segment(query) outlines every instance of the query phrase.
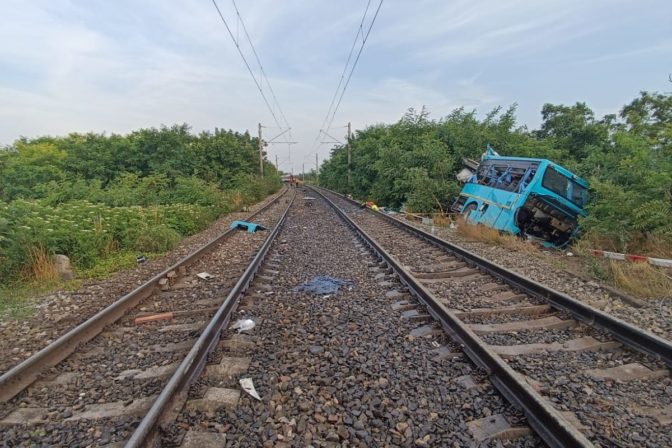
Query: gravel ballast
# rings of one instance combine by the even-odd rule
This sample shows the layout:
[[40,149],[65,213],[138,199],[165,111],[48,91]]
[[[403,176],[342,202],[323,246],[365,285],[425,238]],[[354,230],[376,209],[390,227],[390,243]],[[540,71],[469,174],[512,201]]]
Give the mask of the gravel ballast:
[[522,252],[465,238],[455,229],[444,227],[425,225],[415,220],[408,220],[402,215],[397,215],[396,218],[466,249],[480,256],[538,282],[565,293],[575,298],[666,339],[672,340],[672,290],[667,297],[644,302],[644,307],[634,306],[613,295],[596,280],[583,279],[566,271],[563,267],[568,264],[566,252],[540,249],[536,251]]
[[6,317],[0,319],[0,372],[6,371],[69,330],[112,303],[145,281],[169,267],[227,230],[230,223],[238,219],[243,219],[285,192],[284,189],[252,207],[250,212],[232,213],[217,220],[204,231],[186,238],[173,250],[161,257],[152,259],[132,269],[119,272],[108,279],[100,281],[86,281],[82,287],[73,291],[58,291],[43,297],[32,299],[30,304],[37,310],[29,318],[13,319]]
[[[235,409],[219,411],[209,416],[197,411],[183,411],[178,420],[164,435],[164,445],[177,445],[187,428],[226,433],[227,446],[255,447],[314,446],[540,446],[540,441],[532,434],[511,442],[490,440],[478,444],[468,429],[468,422],[497,414],[504,414],[511,423],[524,426],[524,417],[509,405],[487,380],[487,376],[463,357],[432,362],[437,345],[450,344],[440,331],[427,337],[413,337],[410,332],[428,322],[405,318],[390,306],[400,299],[388,297],[394,290],[413,303],[411,296],[404,293],[401,284],[387,272],[323,201],[315,199],[313,207],[304,207],[298,199],[272,251],[280,267],[264,299],[233,318],[251,317],[262,322],[250,333],[256,345],[243,354],[252,360],[246,373],[210,384],[201,382],[192,389],[192,398],[198,398],[207,386],[237,388],[240,377],[251,377],[262,400],[258,401],[243,392]],[[296,287],[318,276],[328,276],[352,282],[352,287],[342,286],[337,294],[316,295],[295,291]],[[471,377],[475,387],[466,389],[460,381],[467,375]],[[241,356],[240,352],[224,353],[228,356]]]
[[[71,356],[43,373],[42,379],[21,392],[8,402],[0,404],[0,442],[9,446],[39,444],[66,444],[74,446],[103,445],[105,441],[120,442],[127,439],[152,401],[161,391],[165,383],[184,356],[268,236],[268,231],[249,233],[244,230],[236,230],[225,240],[185,269],[178,269],[163,290],[157,289],[121,319],[105,328],[103,332],[82,346]],[[268,229],[273,228],[291,200],[291,194],[286,201],[282,198],[255,216],[255,221]],[[172,317],[136,324],[137,317],[162,315],[173,311]],[[22,408],[30,410],[29,423],[17,416]],[[115,408],[114,415],[105,415],[106,406]],[[207,280],[196,275],[203,272],[211,274]],[[201,306],[207,302],[209,307]]]

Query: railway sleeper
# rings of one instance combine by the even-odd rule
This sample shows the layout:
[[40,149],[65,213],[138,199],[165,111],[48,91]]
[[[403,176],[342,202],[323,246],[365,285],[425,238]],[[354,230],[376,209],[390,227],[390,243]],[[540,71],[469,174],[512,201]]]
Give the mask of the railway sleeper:
[[570,319],[565,320],[561,319],[556,316],[548,316],[543,318],[530,320],[525,320],[491,324],[467,324],[468,327],[477,334],[502,333],[529,331],[552,329],[564,329],[571,328],[577,325],[577,321]]

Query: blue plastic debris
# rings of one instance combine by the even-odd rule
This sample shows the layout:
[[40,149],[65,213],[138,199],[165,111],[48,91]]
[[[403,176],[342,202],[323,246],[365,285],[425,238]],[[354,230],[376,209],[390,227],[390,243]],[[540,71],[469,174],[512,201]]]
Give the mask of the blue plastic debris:
[[266,230],[266,228],[259,224],[238,220],[236,220],[230,224],[230,229],[236,229],[247,230],[248,233],[253,233],[259,230]]
[[351,286],[352,282],[348,280],[342,280],[328,276],[318,276],[294,288],[294,291],[299,292],[306,292],[320,295],[333,294],[337,293],[340,286]]

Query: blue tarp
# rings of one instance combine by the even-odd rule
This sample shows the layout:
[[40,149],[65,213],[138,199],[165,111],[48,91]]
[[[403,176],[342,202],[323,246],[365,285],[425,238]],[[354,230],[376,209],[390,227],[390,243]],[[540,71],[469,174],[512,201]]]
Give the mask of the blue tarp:
[[306,292],[320,295],[333,294],[337,293],[340,286],[351,286],[352,282],[348,280],[342,280],[328,276],[318,276],[294,288],[294,291],[299,292]]

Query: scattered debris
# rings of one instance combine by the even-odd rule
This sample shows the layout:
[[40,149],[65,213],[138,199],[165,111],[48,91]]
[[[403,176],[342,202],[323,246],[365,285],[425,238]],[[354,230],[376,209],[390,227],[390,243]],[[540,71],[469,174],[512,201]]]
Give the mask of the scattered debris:
[[256,323],[251,319],[241,319],[237,321],[229,328],[232,329],[237,329],[239,333],[245,331],[247,331],[253,329],[256,325]]
[[306,282],[294,288],[294,291],[299,292],[306,292],[318,295],[327,295],[327,297],[332,294],[336,294],[338,291],[340,286],[347,286],[350,291],[353,283],[348,280],[343,280],[328,276],[316,276],[308,282]]
[[261,401],[261,399],[256,390],[254,386],[253,381],[251,378],[240,378],[239,382],[244,391],[254,398],[260,401]]
[[248,233],[254,233],[257,231],[266,230],[266,227],[262,226],[262,225],[246,221],[236,220],[231,223],[230,226],[231,229],[236,229],[247,230]]
[[144,264],[147,260],[147,258],[143,255],[141,255],[137,257],[136,260],[138,264]]
[[374,211],[379,211],[379,207],[373,202],[371,201],[367,201],[360,206],[360,208],[369,208]]
[[204,280],[208,280],[215,277],[207,272],[202,272],[195,275],[198,277]]
[[137,317],[134,321],[135,325],[151,322],[165,320],[170,320],[174,317],[172,312],[161,313],[147,316]]

